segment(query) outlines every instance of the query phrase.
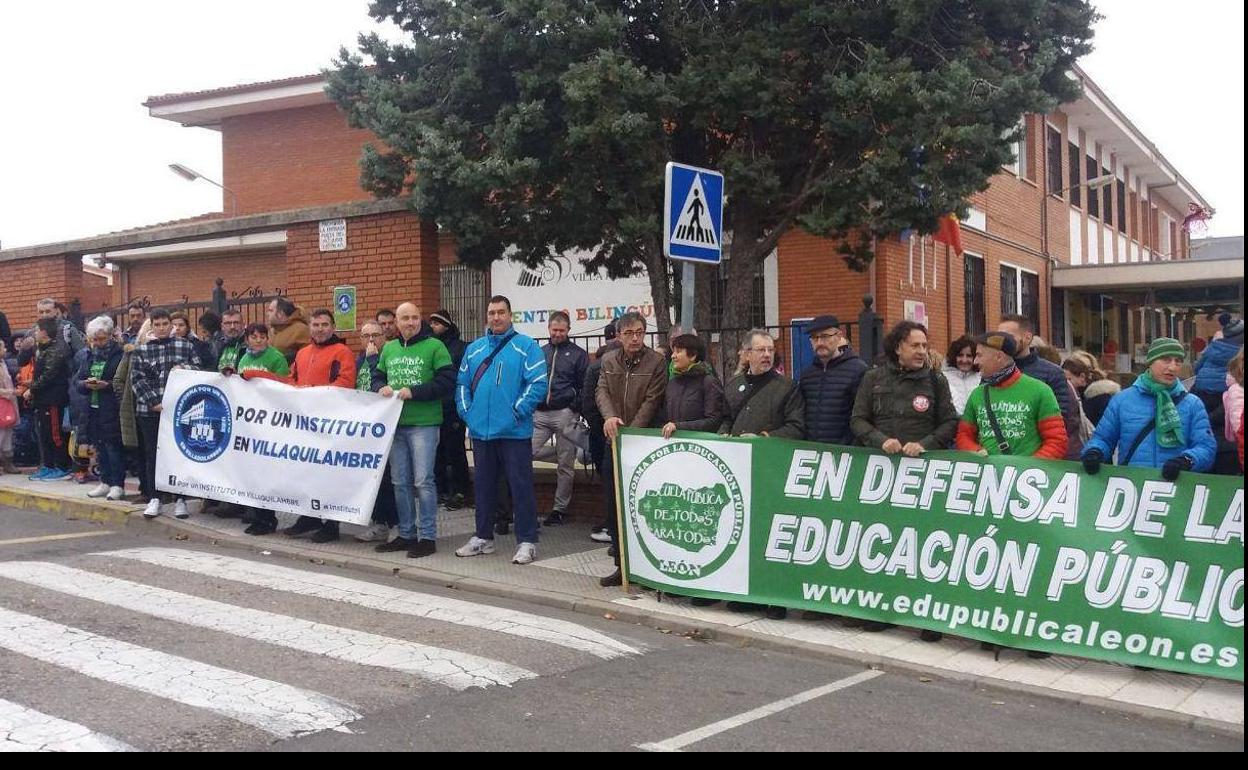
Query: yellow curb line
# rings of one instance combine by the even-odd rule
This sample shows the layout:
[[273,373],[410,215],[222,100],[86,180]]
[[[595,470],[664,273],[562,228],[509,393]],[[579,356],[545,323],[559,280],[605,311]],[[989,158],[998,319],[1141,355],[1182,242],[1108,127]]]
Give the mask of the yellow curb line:
[[110,530],[98,531],[78,533],[71,533],[34,537],[5,540],[0,540],[0,546],[18,545],[68,540],[111,535],[116,533]]
[[58,514],[72,520],[81,520],[118,525],[123,525],[136,508],[129,506],[82,500],[12,488],[0,487],[0,506],[5,506],[46,513]]

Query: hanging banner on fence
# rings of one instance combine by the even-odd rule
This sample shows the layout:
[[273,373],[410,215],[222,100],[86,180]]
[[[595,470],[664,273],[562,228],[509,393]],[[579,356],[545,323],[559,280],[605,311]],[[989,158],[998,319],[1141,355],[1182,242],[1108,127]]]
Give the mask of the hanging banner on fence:
[[631,581],[685,595],[775,605],[899,624],[1015,647],[1243,681],[1244,636],[1243,478],[1185,473],[1174,483],[1163,481],[1157,471],[1107,467],[1092,477],[1076,463],[984,457],[946,450],[908,459],[869,450],[766,438],[729,439],[694,433],[665,440],[656,431],[626,430],[619,441],[617,458],[627,571]]
[[341,388],[297,388],[266,380],[246,380],[204,372],[180,370],[171,373],[162,404],[156,471],[157,489],[184,496],[203,498],[363,525],[368,525],[401,410],[401,401]]

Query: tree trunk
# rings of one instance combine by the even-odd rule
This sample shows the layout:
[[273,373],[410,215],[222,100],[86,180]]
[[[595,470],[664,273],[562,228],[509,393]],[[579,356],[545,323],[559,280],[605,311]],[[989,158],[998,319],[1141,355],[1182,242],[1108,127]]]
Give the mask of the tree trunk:
[[747,220],[737,221],[733,229],[731,245],[731,258],[727,261],[726,270],[727,284],[725,290],[722,326],[726,328],[748,328],[753,326],[750,311],[753,298],[754,274],[766,255],[761,253],[762,228]]
[[669,283],[667,279],[667,262],[660,249],[648,249],[646,257],[646,268],[651,290],[654,313],[653,319],[655,328],[665,336],[671,325],[671,318],[672,298]]

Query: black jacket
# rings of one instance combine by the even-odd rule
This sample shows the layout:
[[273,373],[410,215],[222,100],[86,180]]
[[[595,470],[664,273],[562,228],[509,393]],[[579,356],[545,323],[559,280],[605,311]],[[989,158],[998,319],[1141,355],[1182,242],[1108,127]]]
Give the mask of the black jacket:
[[603,360],[609,352],[622,346],[620,342],[614,340],[607,343],[598,353],[594,361],[587,365],[584,385],[581,391],[581,407],[580,411],[593,433],[596,427],[596,432],[600,433],[605,422],[596,403],[596,391],[601,372]]
[[69,404],[69,386],[73,356],[70,346],[59,337],[47,344],[39,346],[37,353],[33,379],[30,388],[32,394],[32,406],[36,408],[63,407]]
[[[111,384],[124,355],[121,346],[114,342],[102,350],[91,349],[76,373],[73,384],[79,394],[85,397],[86,410],[92,411],[98,418],[96,422],[98,432],[91,433],[90,438],[91,442],[112,441],[120,443],[122,439],[120,423],[120,399],[111,386],[97,391],[92,391],[86,387],[85,382],[91,375],[91,370],[94,363],[102,360],[105,365],[102,373],[97,379]],[[91,407],[94,394],[98,394],[98,407]]]
[[817,359],[800,374],[799,384],[805,403],[805,428],[807,440],[831,444],[848,445],[855,443],[850,425],[856,393],[868,368],[866,363],[856,355],[852,349],[846,347],[839,355],[824,363]]
[[554,411],[569,408],[580,410],[582,401],[581,394],[584,385],[589,362],[588,353],[573,341],[567,340],[556,348],[549,343],[541,347],[547,363],[549,382],[548,396],[538,405],[537,410]]
[[726,412],[719,433],[736,436],[746,434],[760,435],[765,433],[773,437],[800,440],[804,438],[804,400],[796,383],[779,374],[773,369],[761,375],[744,374],[733,378],[725,388]]
[[0,341],[3,341],[9,352],[13,352],[12,334],[10,325],[6,316],[3,312],[0,312]]
[[677,374],[667,382],[664,404],[664,417],[659,424],[675,423],[678,431],[716,432],[722,424],[725,410],[723,386],[706,365],[699,364],[685,374]]
[[1068,438],[1068,443],[1066,460],[1078,460],[1081,456],[1083,445],[1079,438],[1081,423],[1081,418],[1078,397],[1067,380],[1061,367],[1047,360],[1039,358],[1036,352],[1032,351],[1025,357],[1016,359],[1017,364],[1024,374],[1040,380],[1048,384],[1056,396],[1066,429]]
[[[451,324],[446,332],[438,337],[445,345],[452,359],[454,370],[458,372],[468,344],[462,340],[460,331],[457,325]],[[450,394],[443,399],[443,406],[444,424],[461,422],[455,402],[454,389]]]

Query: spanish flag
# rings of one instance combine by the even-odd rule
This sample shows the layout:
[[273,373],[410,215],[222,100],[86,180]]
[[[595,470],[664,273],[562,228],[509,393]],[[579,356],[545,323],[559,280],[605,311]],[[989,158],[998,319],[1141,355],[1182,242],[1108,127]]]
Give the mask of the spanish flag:
[[956,214],[951,213],[941,218],[939,226],[933,237],[934,241],[950,246],[957,255],[961,256],[963,252],[960,224]]

